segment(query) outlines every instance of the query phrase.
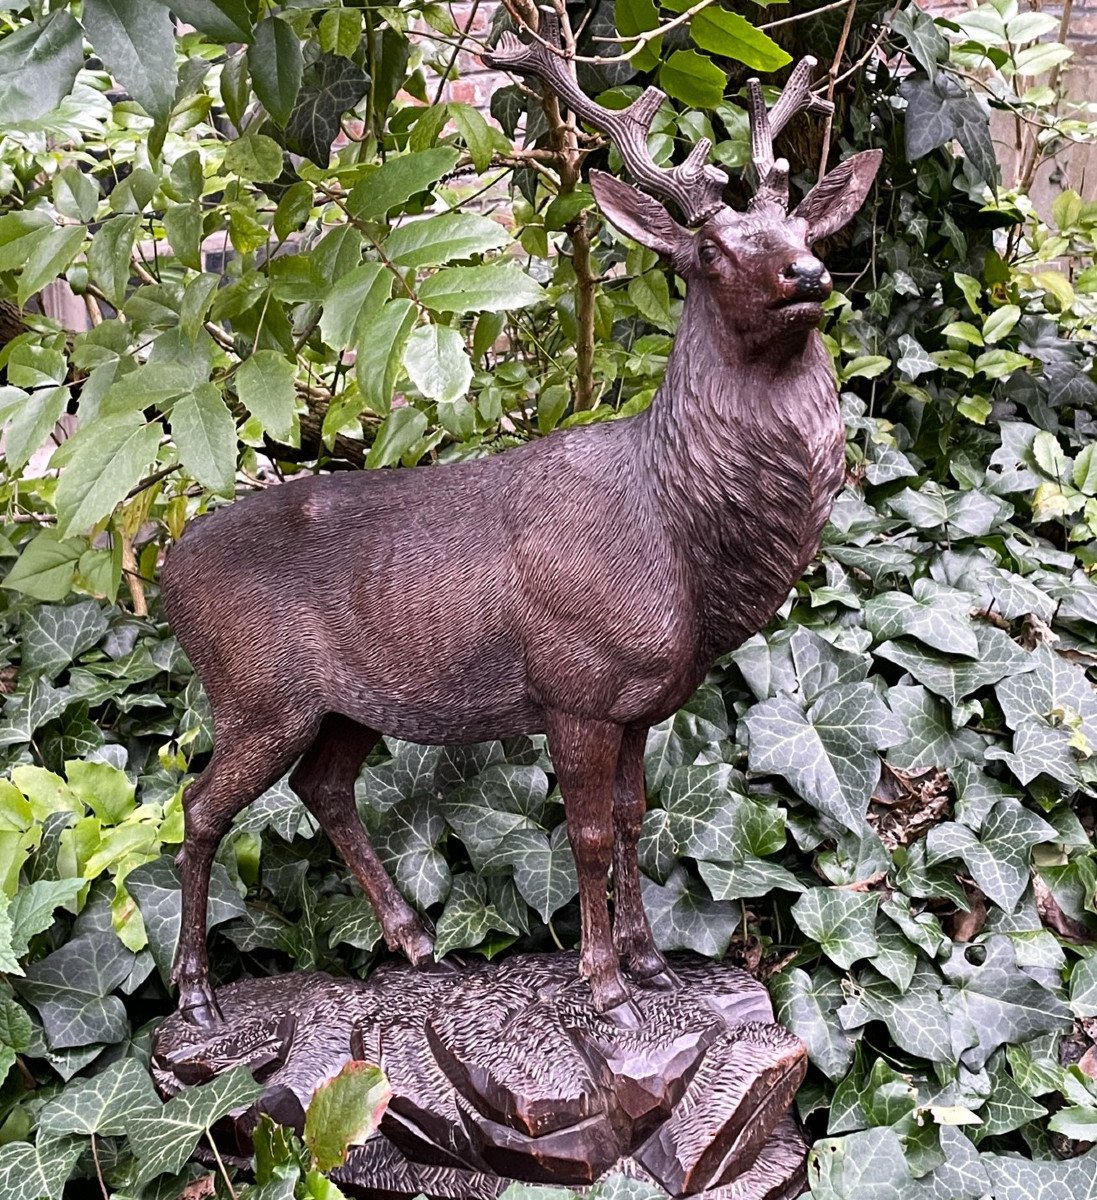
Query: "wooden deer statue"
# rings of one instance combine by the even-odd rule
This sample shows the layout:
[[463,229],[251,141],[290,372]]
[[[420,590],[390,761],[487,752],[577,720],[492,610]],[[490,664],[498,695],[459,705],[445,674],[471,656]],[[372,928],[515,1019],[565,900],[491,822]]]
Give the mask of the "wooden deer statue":
[[[361,764],[382,733],[422,743],[455,744],[543,731],[548,738],[579,876],[582,970],[599,1011],[623,1026],[639,1019],[619,964],[640,984],[674,986],[643,909],[636,850],[645,806],[643,755],[648,730],[685,703],[716,659],[762,628],[815,554],[843,474],[843,434],[830,362],[816,329],[832,281],[809,247],[850,221],[866,197],[880,162],[878,150],[843,161],[788,213],[788,163],[773,156],[772,138],[798,110],[826,108],[808,89],[813,60],[801,62],[768,114],[757,80],[748,84],[756,192],[745,213],[721,202],[726,175],[704,162],[710,145],[702,140],[682,165],[661,169],[647,153],[647,131],[664,95],[652,87],[624,111],[608,111],[583,95],[562,55],[507,35],[490,62],[543,81],[577,115],[612,139],[643,192],[604,173],[591,173],[596,201],[617,229],[668,258],[689,289],[665,380],[647,411],[629,419],[568,429],[496,456],[442,467],[336,474],[270,489],[203,518],[171,549],[161,578],[165,609],[207,692],[214,713],[215,745],[207,768],[185,794],[182,933],[175,968],[180,1007],[199,1025],[220,1020],[208,977],[206,914],[211,863],[233,817],[298,761],[290,782],[348,864],[377,911],[387,944],[424,967],[434,962],[432,938],[389,879],[356,814],[353,786]],[[559,46],[555,16],[547,12],[539,36]],[[654,196],[672,201],[686,224],[679,224]],[[614,921],[606,899],[612,867]]]

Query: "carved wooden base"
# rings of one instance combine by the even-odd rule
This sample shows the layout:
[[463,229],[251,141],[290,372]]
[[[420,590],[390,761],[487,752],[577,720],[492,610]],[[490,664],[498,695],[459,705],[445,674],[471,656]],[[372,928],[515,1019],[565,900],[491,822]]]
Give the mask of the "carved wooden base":
[[384,966],[365,982],[306,973],[239,982],[217,992],[226,1025],[211,1036],[173,1015],[156,1034],[153,1065],[157,1085],[165,1096],[245,1062],[268,1087],[260,1102],[231,1121],[229,1152],[247,1154],[259,1111],[300,1130],[312,1091],[352,1057],[380,1064],[395,1092],[378,1132],[332,1176],[348,1194],[402,1200],[419,1195],[457,1200],[493,1199],[514,1179],[580,1188],[615,1170],[657,1184],[676,1197],[702,1194],[717,1200],[790,1200],[803,1191],[806,1145],[789,1110],[808,1063],[801,1042],[774,1022],[767,992],[744,971],[710,962],[679,960],[672,964],[683,985],[678,991],[632,988],[645,1022],[636,1030],[617,1029],[594,1011],[573,954],[527,955],[424,975],[405,965]]

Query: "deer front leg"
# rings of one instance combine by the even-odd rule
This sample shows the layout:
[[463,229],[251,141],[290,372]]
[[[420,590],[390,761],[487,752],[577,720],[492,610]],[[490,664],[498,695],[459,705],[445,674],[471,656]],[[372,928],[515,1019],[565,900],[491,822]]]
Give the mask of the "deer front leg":
[[568,836],[576,860],[581,916],[581,936],[580,973],[589,983],[596,1009],[617,1025],[634,1028],[641,1019],[621,977],[610,925],[607,894],[609,872],[613,851],[613,787],[623,731],[616,725],[551,711],[546,722],[550,751],[565,806]]
[[616,952],[624,960],[631,975],[651,986],[669,989],[678,986],[679,982],[655,944],[653,934],[643,905],[637,851],[646,805],[644,770],[644,751],[648,732],[646,728],[628,728],[623,735],[614,786],[614,914],[613,929]]

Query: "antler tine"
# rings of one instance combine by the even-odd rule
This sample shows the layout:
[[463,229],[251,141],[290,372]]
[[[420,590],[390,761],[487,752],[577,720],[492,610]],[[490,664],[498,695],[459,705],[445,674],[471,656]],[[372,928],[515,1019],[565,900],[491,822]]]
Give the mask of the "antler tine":
[[723,205],[722,195],[729,178],[722,170],[705,162],[712,146],[707,139],[700,139],[682,164],[669,168],[658,167],[647,149],[648,131],[666,94],[650,86],[627,109],[609,110],[587,97],[578,86],[571,65],[565,57],[549,48],[561,46],[558,15],[553,9],[540,8],[539,40],[524,44],[513,33],[504,34],[494,52],[481,56],[487,65],[535,77],[548,86],[578,116],[610,137],[635,179],[650,192],[674,201],[689,225],[700,225]]
[[788,162],[783,159],[773,159],[773,139],[797,112],[803,110],[829,114],[835,109],[833,103],[815,95],[810,90],[810,77],[818,62],[814,57],[806,56],[797,64],[773,108],[767,111],[758,78],[747,80],[747,87],[752,147],[752,160],[757,181],[756,193],[751,202],[752,209],[772,204],[788,207]]

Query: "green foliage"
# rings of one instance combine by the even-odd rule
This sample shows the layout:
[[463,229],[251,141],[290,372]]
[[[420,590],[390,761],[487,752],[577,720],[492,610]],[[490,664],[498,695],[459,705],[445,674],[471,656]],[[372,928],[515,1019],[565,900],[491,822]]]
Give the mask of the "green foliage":
[[[683,286],[602,224],[586,184],[562,182],[543,112],[523,91],[503,86],[491,101],[501,132],[468,105],[435,98],[459,34],[446,6],[254,5],[248,0],[84,0],[83,5],[8,5],[0,29],[0,299],[22,307],[58,278],[89,303],[95,327],[74,334],[30,311],[2,348],[0,512],[0,1197],[80,1195],[100,1185],[124,1197],[178,1196],[196,1170],[185,1162],[220,1117],[256,1094],[242,1072],[161,1103],[147,1077],[148,1023],[170,1009],[169,971],[180,931],[181,791],[204,765],[213,739],[207,704],[157,606],[159,556],[189,520],[235,495],[329,466],[395,469],[480,456],[568,425],[641,411],[662,379]],[[894,17],[883,47],[907,66],[855,72],[841,82],[831,161],[872,144],[885,150],[884,181],[847,241],[826,248],[836,280],[824,334],[842,390],[849,471],[821,552],[771,625],[722,662],[684,709],[650,732],[642,858],[644,900],[661,946],[732,957],[768,981],[779,1017],[806,1042],[812,1067],[798,1107],[816,1141],[809,1174],[814,1200],[1085,1196],[1095,1169],[1085,1150],[1097,1127],[1097,1084],[1086,1068],[1097,1007],[1097,874],[1091,809],[1097,777],[1097,558],[1096,205],[1067,189],[1040,215],[1020,186],[1000,186],[987,105],[1016,113],[1036,156],[1092,133],[1086,114],[1057,93],[1057,22],[999,0],[936,22],[912,5]],[[401,891],[435,924],[439,953],[550,949],[578,941],[577,878],[543,737],[440,750],[386,740],[360,774],[356,799],[375,846]],[[284,779],[238,817],[214,867],[208,925],[216,978],[298,969],[368,973],[382,949],[375,915]],[[702,136],[733,172],[748,159],[740,85],[788,61],[786,50],[743,15],[715,6],[663,34],[688,5],[619,0],[582,27],[581,54],[602,54],[615,26],[630,61],[588,66],[583,86],[620,105],[651,79],[668,92],[649,142],[657,161],[677,160]],[[314,1100],[304,1142],[264,1121],[256,1134],[256,1181],[239,1196],[337,1197],[321,1173],[380,1118],[385,1084],[359,1063]],[[804,43],[825,60],[843,28],[841,11],[804,21]],[[863,3],[846,48],[851,63],[868,52],[881,6]],[[604,1200],[657,1194],[613,1179],[595,1189]],[[812,168],[789,152],[801,192]],[[618,169],[614,152],[596,149],[589,162]],[[592,242],[590,271],[582,269],[580,229]],[[48,441],[66,411],[72,437]],[[197,31],[174,37],[171,13]]]

